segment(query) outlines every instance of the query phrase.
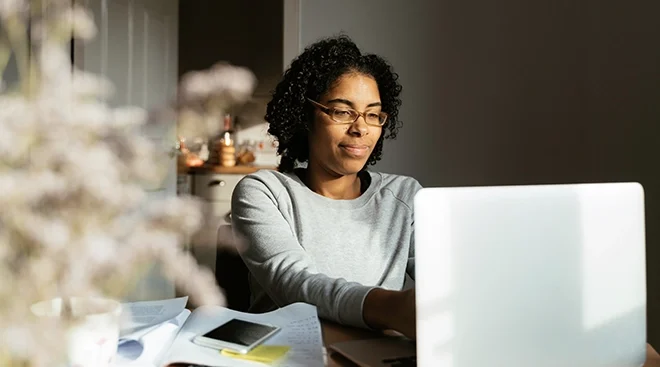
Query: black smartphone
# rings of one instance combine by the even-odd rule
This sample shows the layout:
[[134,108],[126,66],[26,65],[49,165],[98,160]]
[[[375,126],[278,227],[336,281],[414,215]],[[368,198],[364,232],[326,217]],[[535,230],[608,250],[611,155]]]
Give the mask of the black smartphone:
[[225,349],[239,353],[245,354],[260,344],[280,330],[277,326],[236,319],[231,319],[225,323],[207,332],[195,336],[193,342],[199,345],[216,349]]

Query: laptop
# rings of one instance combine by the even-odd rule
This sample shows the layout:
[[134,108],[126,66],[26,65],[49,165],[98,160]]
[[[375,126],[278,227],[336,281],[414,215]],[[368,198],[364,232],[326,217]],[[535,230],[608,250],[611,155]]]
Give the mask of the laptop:
[[417,328],[416,355],[410,350],[410,341],[400,341],[407,349],[398,354],[399,362],[393,362],[392,347],[384,348],[390,355],[368,351],[380,342],[397,343],[391,339],[345,342],[335,348],[355,362],[371,360],[357,365],[367,366],[484,367],[639,367],[644,364],[646,353],[646,293],[644,195],[642,186],[636,183],[580,184],[445,188],[424,188],[415,197],[415,219]]

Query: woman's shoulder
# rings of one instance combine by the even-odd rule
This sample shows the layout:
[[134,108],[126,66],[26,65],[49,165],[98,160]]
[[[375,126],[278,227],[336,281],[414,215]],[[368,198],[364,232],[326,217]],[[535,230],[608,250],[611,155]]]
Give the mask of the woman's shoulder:
[[384,188],[409,191],[407,190],[418,190],[422,188],[421,184],[414,178],[410,176],[373,171],[370,171],[370,174],[380,176],[381,186]]
[[240,180],[234,190],[234,195],[249,195],[256,190],[267,194],[274,197],[278,196],[280,192],[288,186],[296,184],[295,179],[288,173],[282,173],[278,171],[270,169],[262,169],[245,176]]
[[253,180],[265,182],[280,182],[280,183],[284,180],[290,179],[290,174],[280,172],[274,169],[260,169],[255,172],[248,174],[244,176],[243,180]]
[[380,176],[380,189],[390,193],[399,200],[411,205],[415,195],[422,187],[420,183],[414,178],[410,176],[371,171],[370,174]]

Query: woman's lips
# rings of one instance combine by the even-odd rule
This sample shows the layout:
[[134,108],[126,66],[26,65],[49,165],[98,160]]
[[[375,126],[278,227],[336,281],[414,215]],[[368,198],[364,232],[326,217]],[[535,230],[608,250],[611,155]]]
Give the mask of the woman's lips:
[[369,150],[369,147],[365,145],[341,144],[340,147],[342,149],[350,155],[359,158],[366,156]]

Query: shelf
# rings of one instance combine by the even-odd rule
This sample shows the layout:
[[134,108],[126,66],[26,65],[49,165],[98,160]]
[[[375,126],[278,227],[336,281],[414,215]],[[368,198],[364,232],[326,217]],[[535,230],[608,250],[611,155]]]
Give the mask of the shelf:
[[267,169],[274,170],[277,168],[274,166],[262,166],[242,165],[238,165],[233,167],[213,166],[209,166],[193,167],[189,168],[187,174],[206,174],[210,173],[227,174],[250,174],[262,169]]

